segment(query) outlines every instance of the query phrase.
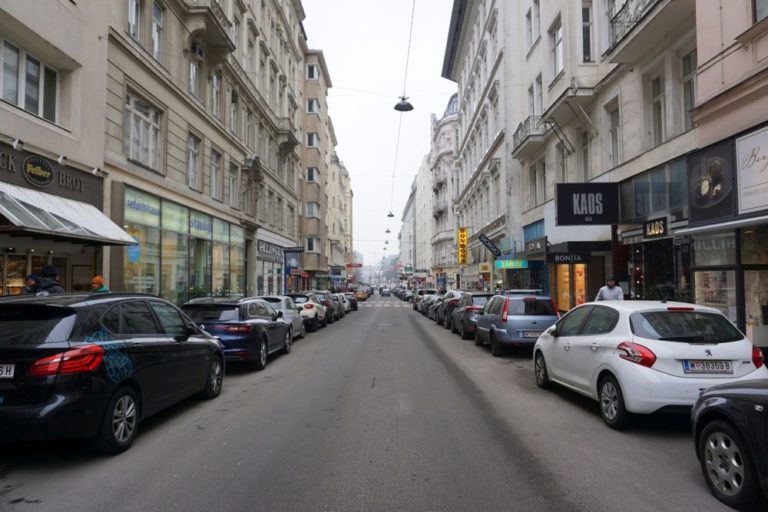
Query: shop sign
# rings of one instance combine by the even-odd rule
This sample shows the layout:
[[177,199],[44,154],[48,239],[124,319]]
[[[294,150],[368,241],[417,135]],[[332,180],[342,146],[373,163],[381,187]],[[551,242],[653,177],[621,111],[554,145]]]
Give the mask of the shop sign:
[[284,253],[302,253],[306,250],[304,249],[306,248],[299,246],[295,247],[291,247],[283,248]]
[[540,253],[544,251],[546,247],[547,242],[546,237],[528,241],[525,242],[525,253]]
[[362,267],[362,263],[347,263],[346,266],[348,268],[360,268]]
[[528,261],[520,259],[505,259],[501,260],[495,260],[495,269],[524,269],[528,268]]
[[135,189],[126,187],[125,192],[125,222],[131,224],[136,224],[153,227],[159,227],[161,215],[161,201],[159,197],[147,194]]
[[740,214],[755,212],[768,208],[768,127],[747,135],[736,140],[736,160],[738,168],[738,208]]
[[458,244],[457,262],[461,265],[466,264],[467,258],[466,259],[467,245],[467,227],[459,227],[457,233],[457,246]]
[[733,158],[734,148],[734,139],[729,139],[688,156],[688,170],[689,219],[692,225],[708,224],[714,221],[732,219],[735,213],[734,170]]
[[487,262],[482,262],[484,263],[479,263],[479,271],[482,273],[489,273],[491,270],[491,264]]
[[213,224],[211,216],[198,212],[192,211],[190,217],[190,235],[195,238],[210,239],[212,238],[213,230]]
[[619,223],[619,192],[618,183],[557,183],[556,188],[556,225],[609,225]]
[[591,262],[591,254],[573,253],[549,253],[547,256],[547,262],[554,264],[585,264]]
[[281,247],[266,241],[261,240],[257,240],[257,259],[263,261],[278,263],[282,263],[284,259],[284,249]]
[[484,234],[480,233],[478,236],[479,241],[495,256],[493,257],[499,257],[501,254],[501,252],[497,246]]
[[331,275],[327,274],[323,273],[324,274],[316,274],[313,276],[317,279],[329,279]]
[[301,276],[303,272],[304,271],[300,268],[291,268],[290,271],[290,275],[296,275]]
[[663,218],[653,219],[644,222],[643,227],[643,234],[644,238],[658,238],[668,236],[667,221],[666,217]]
[[334,265],[330,266],[331,274],[335,276],[341,275],[345,268],[344,266],[339,266]]
[[43,188],[47,187],[53,182],[54,174],[53,169],[48,161],[41,157],[34,155],[26,158],[22,165],[22,174],[28,183],[36,187]]

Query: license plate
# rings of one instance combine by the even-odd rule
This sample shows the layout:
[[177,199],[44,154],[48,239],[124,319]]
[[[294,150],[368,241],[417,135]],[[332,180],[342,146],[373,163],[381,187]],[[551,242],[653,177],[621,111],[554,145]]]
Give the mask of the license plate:
[[732,374],[733,372],[731,361],[719,360],[682,360],[684,373],[693,374]]
[[541,331],[524,331],[521,333],[521,337],[526,338],[537,338],[541,335]]
[[15,371],[15,364],[4,364],[0,363],[0,378],[13,378]]

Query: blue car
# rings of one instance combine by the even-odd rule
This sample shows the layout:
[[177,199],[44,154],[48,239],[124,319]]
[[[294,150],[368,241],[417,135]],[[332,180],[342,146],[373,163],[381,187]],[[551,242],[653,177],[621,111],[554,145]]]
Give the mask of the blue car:
[[478,346],[486,343],[490,345],[492,355],[501,356],[506,347],[533,347],[539,336],[545,330],[559,319],[559,315],[550,297],[539,295],[518,294],[510,292],[504,295],[495,295],[484,306],[482,313],[477,315],[476,322],[475,341]]
[[283,316],[282,311],[276,311],[266,300],[255,298],[234,299],[230,298],[202,298],[193,300],[183,305],[181,309],[201,328],[210,334],[219,338],[224,348],[223,353],[227,361],[244,361],[257,370],[266,368],[268,356],[275,352],[281,351],[287,354],[291,349],[292,337],[289,324],[282,320]]

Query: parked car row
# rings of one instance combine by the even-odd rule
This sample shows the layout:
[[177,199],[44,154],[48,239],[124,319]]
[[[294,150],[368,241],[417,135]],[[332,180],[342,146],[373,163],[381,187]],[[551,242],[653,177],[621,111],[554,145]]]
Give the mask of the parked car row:
[[439,311],[461,293],[449,321],[453,332],[459,331],[464,339],[472,335],[477,345],[490,344],[492,355],[500,355],[504,347],[532,347],[535,383],[545,390],[557,384],[597,401],[602,419],[611,428],[624,429],[632,425],[636,415],[669,412],[691,412],[695,450],[705,479],[715,497],[734,508],[748,510],[766,510],[768,503],[768,375],[761,351],[718,310],[693,304],[658,301],[604,301],[579,305],[560,318],[548,296],[511,291],[497,295],[455,292],[441,296],[425,295],[420,306],[423,313],[445,327],[446,315]]
[[202,298],[191,300],[180,307],[153,295],[125,293],[97,294],[66,293],[42,296],[26,295],[0,298],[0,442],[73,438],[89,438],[98,452],[113,454],[128,450],[136,436],[140,421],[194,394],[210,400],[221,393],[227,362],[243,362],[257,371],[266,367],[270,353],[289,353],[294,339],[342,318],[357,307],[357,301],[342,293],[332,293],[326,290],[296,294],[241,298]]

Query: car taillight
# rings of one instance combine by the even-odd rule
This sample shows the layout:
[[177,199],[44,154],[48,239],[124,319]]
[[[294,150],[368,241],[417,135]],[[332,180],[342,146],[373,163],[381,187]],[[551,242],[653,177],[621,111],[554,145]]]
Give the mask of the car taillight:
[[446,305],[456,305],[458,301],[457,299],[451,299],[446,302]]
[[509,299],[504,299],[503,309],[502,310],[501,317],[501,321],[506,324],[508,317],[508,311]]
[[222,326],[222,330],[229,333],[248,333],[252,331],[252,326],[249,324],[237,324],[235,325],[226,325]]
[[756,368],[762,367],[764,363],[763,358],[762,352],[758,347],[753,345],[752,348],[752,361]]
[[307,303],[303,305],[304,310],[305,309],[313,309],[314,307],[314,305],[310,303]]
[[30,367],[26,373],[30,376],[50,376],[58,374],[69,374],[94,371],[101,363],[105,352],[104,348],[98,345],[84,345],[84,346],[37,360]]
[[616,347],[620,351],[619,355],[621,358],[629,361],[649,368],[653,366],[656,360],[655,354],[648,348],[642,345],[630,342],[622,342]]
[[466,311],[479,311],[483,308],[479,306],[468,306],[463,309]]

